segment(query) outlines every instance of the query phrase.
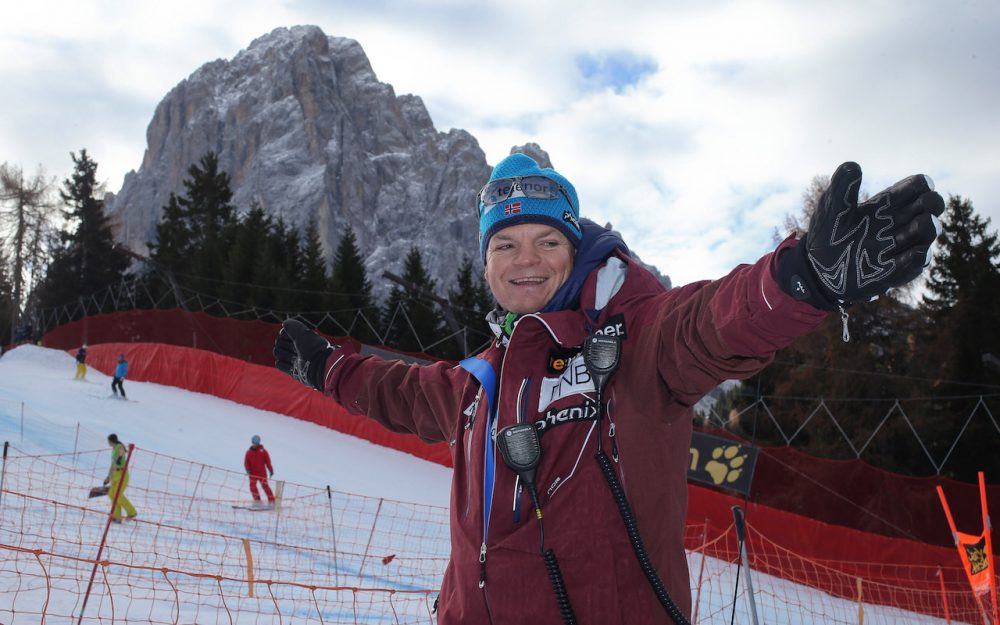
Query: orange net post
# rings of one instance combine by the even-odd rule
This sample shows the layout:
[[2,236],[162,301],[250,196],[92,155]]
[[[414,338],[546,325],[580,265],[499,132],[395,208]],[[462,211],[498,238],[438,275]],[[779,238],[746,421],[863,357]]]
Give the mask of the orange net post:
[[863,581],[861,577],[858,577],[856,581],[857,587],[858,618],[858,625],[864,625],[864,615],[863,592]]
[[247,566],[246,573],[248,584],[248,598],[254,598],[254,592],[253,563],[250,541],[244,537],[243,543]]
[[993,625],[1000,625],[1000,615],[998,615],[997,594],[997,588],[991,534],[991,524],[987,506],[986,492],[984,476],[984,472],[978,472],[978,479],[980,491],[980,501],[982,513],[985,542],[985,549],[987,561],[987,571],[990,594],[990,601],[992,608],[992,613]]
[[986,493],[983,473],[979,472],[979,480],[983,527],[982,533],[978,535],[967,534],[959,531],[941,485],[936,487],[941,504],[948,521],[965,574],[981,613],[982,622],[986,625],[1000,625],[998,617],[996,583],[993,561],[989,515],[986,505]]
[[937,571],[937,575],[940,582],[940,586],[942,605],[946,624],[950,625],[951,621],[948,606],[947,597],[944,580],[944,577],[940,568],[940,566]]

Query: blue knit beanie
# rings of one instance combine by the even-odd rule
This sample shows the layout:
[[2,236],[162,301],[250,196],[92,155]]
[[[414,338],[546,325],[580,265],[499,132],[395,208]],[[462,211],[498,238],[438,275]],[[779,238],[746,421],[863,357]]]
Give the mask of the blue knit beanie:
[[566,178],[550,168],[541,168],[535,160],[523,153],[516,153],[507,157],[495,166],[489,181],[520,176],[543,176],[561,185],[570,201],[561,193],[554,199],[542,199],[523,197],[511,198],[488,208],[479,200],[480,224],[480,244],[482,259],[486,262],[486,252],[490,238],[500,230],[508,227],[526,223],[534,223],[550,225],[563,233],[575,248],[582,236],[579,220],[579,203],[575,188]]

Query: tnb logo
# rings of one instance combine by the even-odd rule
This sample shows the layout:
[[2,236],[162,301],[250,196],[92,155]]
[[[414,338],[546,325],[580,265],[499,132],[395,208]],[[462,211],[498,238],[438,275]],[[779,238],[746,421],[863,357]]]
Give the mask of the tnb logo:
[[539,412],[543,411],[551,404],[561,399],[574,395],[581,395],[595,391],[594,385],[581,355],[577,355],[571,358],[566,365],[563,373],[558,377],[543,378],[540,385],[539,398]]

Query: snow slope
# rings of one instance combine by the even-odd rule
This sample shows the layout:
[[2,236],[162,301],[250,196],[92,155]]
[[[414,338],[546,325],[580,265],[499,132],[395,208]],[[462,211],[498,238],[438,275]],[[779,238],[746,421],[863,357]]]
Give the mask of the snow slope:
[[[125,380],[124,386],[130,401],[124,402],[111,397],[110,378],[89,367],[85,381],[74,381],[75,359],[65,352],[25,344],[0,356],[0,441],[9,441],[23,451],[45,453],[74,451],[76,425],[81,429],[77,450],[107,449],[106,435],[114,431],[123,441],[164,454],[242,472],[244,455],[253,434],[259,434],[271,457],[277,479],[377,497],[438,506],[449,505],[450,469],[310,423],[272,412],[263,411],[212,396],[156,384]],[[24,421],[34,434],[22,437],[20,411],[27,411]]]

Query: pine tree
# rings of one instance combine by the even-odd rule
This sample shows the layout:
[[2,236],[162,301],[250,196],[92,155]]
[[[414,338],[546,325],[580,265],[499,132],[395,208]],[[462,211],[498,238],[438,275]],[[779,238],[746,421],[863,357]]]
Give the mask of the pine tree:
[[996,232],[989,232],[990,219],[976,215],[971,201],[957,196],[950,196],[926,287],[930,294],[923,299],[923,309],[935,323],[930,328],[932,335],[939,337],[937,344],[943,349],[937,355],[934,367],[951,379],[988,384],[997,383],[989,371],[983,367],[983,353],[1000,348],[1000,304],[996,296],[1000,289],[1000,243]]
[[249,274],[253,276],[253,287],[249,303],[261,309],[282,312],[299,311],[296,292],[294,285],[300,266],[298,258],[298,238],[294,230],[290,228],[280,218],[271,224],[264,239],[253,256]]
[[[953,441],[961,432],[961,438],[953,450],[940,449],[939,457],[952,450],[945,470],[951,476],[974,482],[978,470],[986,470],[988,479],[1000,478],[1000,461],[994,453],[1000,439],[988,417],[983,414],[969,422],[967,429],[963,432],[964,419],[955,419],[956,415],[970,415],[980,393],[992,394],[1000,378],[988,365],[988,357],[1000,355],[1000,305],[996,296],[1000,291],[1000,244],[997,233],[989,230],[990,220],[976,215],[971,200],[950,196],[926,287],[929,292],[924,298],[922,308],[931,321],[917,337],[919,361],[924,367],[924,377],[932,379],[930,390],[946,399],[939,400],[934,419],[926,419],[919,425],[939,440]],[[994,412],[998,406],[991,397],[986,403]],[[962,400],[961,395],[974,397]]]
[[142,276],[155,301],[166,307],[180,306],[183,295],[179,291],[179,280],[191,273],[190,260],[193,243],[190,225],[186,218],[184,210],[178,201],[176,194],[170,193],[167,204],[162,208],[162,216],[156,227],[154,240],[147,242],[153,269]]
[[228,174],[219,170],[218,157],[211,151],[188,169],[188,177],[184,182],[186,196],[177,199],[183,209],[193,236],[193,248],[191,258],[191,273],[195,289],[207,295],[216,295],[219,291],[225,265],[225,259],[235,231],[236,219],[235,207],[231,204],[232,196]]
[[[96,177],[97,163],[90,158],[84,148],[78,155],[71,153],[75,168],[71,177],[65,180],[60,195],[67,208],[62,212],[70,227],[61,234],[61,246],[54,254],[45,277],[38,290],[37,303],[44,307],[62,305],[103,290],[121,280],[130,262],[128,255],[114,242],[110,226],[104,212],[104,204]],[[82,316],[83,311],[75,311]]]
[[[356,236],[351,226],[346,225],[335,255],[329,286],[332,295],[330,302],[332,314],[339,324],[354,338],[363,343],[380,343],[381,341],[376,331],[379,325],[379,311],[372,294],[372,284],[368,279]],[[339,334],[345,331],[338,328],[329,330],[335,334]]]
[[297,296],[297,304],[296,309],[300,311],[321,314],[329,304],[326,289],[329,280],[321,241],[315,220],[310,219],[299,241],[297,254],[300,260],[300,271],[294,278],[294,284]]
[[427,296],[434,293],[435,282],[428,274],[423,265],[422,257],[417,247],[412,247],[404,262],[404,272],[402,278],[406,286],[394,287],[384,310],[386,322],[387,344],[401,350],[415,352],[426,351],[436,356],[442,349],[439,342],[445,335],[443,319],[435,303]]
[[148,246],[151,251],[151,258],[164,268],[173,271],[185,273],[189,271],[188,263],[193,245],[193,235],[184,210],[175,194],[171,193],[168,199],[168,203],[163,207],[161,219],[157,224],[155,240],[148,242]]
[[219,171],[218,158],[210,151],[188,169],[188,177],[182,182],[186,190],[186,195],[171,194],[156,229],[155,240],[148,243],[157,274],[147,274],[151,290],[159,296],[164,288],[170,288],[165,282],[171,280],[204,296],[219,296],[230,292],[223,286],[226,275],[233,271],[229,259],[239,223],[234,206],[231,204],[232,194],[227,173]]
[[975,214],[972,202],[959,196],[950,196],[942,224],[942,231],[936,245],[937,249],[926,286],[931,295],[925,296],[923,304],[926,310],[939,317],[964,300],[968,300],[992,286],[998,272],[997,262],[1000,257],[1000,246],[996,232],[988,232],[990,221]]
[[253,305],[262,297],[260,284],[261,277],[255,274],[259,258],[265,254],[273,226],[272,220],[260,205],[255,203],[235,228],[232,245],[228,252],[223,284],[220,289],[222,299],[241,304]]
[[454,288],[448,289],[448,299],[457,323],[465,331],[465,353],[459,354],[457,352],[450,354],[451,358],[464,357],[492,336],[487,327],[485,317],[494,307],[494,300],[486,284],[474,275],[472,259],[465,257],[457,272]]
[[303,259],[300,255],[301,241],[296,229],[285,224],[283,220],[278,220],[273,245],[268,249],[271,256],[268,261],[274,275],[273,282],[268,283],[276,287],[274,294],[274,309],[284,311],[300,311],[304,310],[301,300],[301,294],[288,286],[297,284],[304,271]]

